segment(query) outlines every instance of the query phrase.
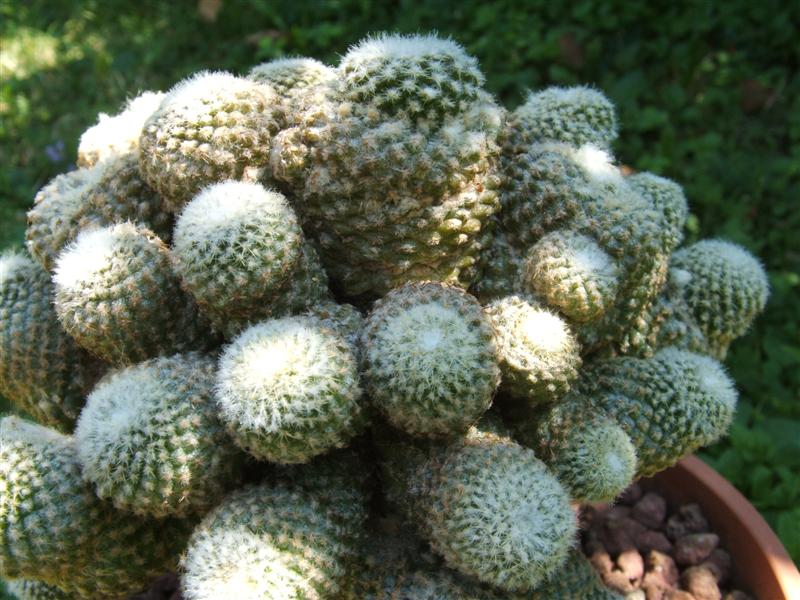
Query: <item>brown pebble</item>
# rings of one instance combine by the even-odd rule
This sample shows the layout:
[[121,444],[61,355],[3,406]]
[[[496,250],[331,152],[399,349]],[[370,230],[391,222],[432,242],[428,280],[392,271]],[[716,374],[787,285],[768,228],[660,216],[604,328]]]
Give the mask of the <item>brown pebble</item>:
[[667,505],[663,497],[653,492],[649,492],[642,497],[633,507],[631,514],[632,517],[645,526],[651,529],[659,529],[666,517]]
[[643,493],[641,486],[637,483],[632,483],[618,498],[618,502],[623,505],[632,506],[642,497]]
[[631,508],[627,506],[619,505],[615,505],[608,510],[604,515],[604,519],[618,519],[631,516]]
[[607,551],[601,550],[603,551],[596,551],[591,554],[589,558],[590,562],[596,571],[602,576],[606,573],[610,573],[614,568],[614,563]]
[[723,600],[753,600],[751,596],[739,590],[732,590],[725,595]]
[[607,587],[624,594],[633,591],[637,588],[622,571],[616,570],[602,575],[603,581]]
[[636,549],[635,541],[646,529],[641,523],[629,517],[624,517],[617,519],[610,519],[605,521],[601,534],[601,540],[605,548],[612,556],[616,556],[626,550]]
[[656,550],[663,553],[671,553],[673,545],[665,535],[659,531],[646,530],[639,535],[635,540],[637,548],[644,554],[645,554],[652,550]]
[[642,584],[641,590],[645,591],[646,600],[665,600],[668,593],[677,588],[665,586],[663,582],[653,580],[651,574],[646,574]]
[[719,543],[719,538],[716,534],[710,533],[698,533],[696,534],[690,534],[678,539],[675,544],[673,555],[678,565],[698,565],[707,559]]
[[732,570],[732,557],[728,552],[720,548],[716,548],[701,565],[701,566],[709,569],[715,576],[718,583],[723,584],[727,582],[730,577]]
[[688,534],[697,533],[704,533],[710,530],[708,522],[698,504],[693,503],[682,505],[668,520],[665,527],[665,531],[668,537],[674,541]]
[[645,570],[644,561],[640,553],[635,550],[626,550],[619,555],[615,561],[618,569],[625,574],[627,578],[635,588],[639,587],[644,576]]
[[678,583],[680,574],[679,570],[672,557],[666,554],[654,550],[648,553],[646,564],[646,573],[655,575],[664,582],[667,587],[676,587]]
[[681,585],[685,590],[690,592],[697,600],[721,600],[722,596],[717,581],[716,577],[712,571],[704,567],[698,566],[688,568],[681,574]]
[[665,595],[665,600],[696,600],[694,596],[690,593],[686,591],[682,590],[671,590]]

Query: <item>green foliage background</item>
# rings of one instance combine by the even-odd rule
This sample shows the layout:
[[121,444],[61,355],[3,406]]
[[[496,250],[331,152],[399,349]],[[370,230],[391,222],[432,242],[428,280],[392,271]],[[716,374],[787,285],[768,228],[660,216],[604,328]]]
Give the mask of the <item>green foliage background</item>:
[[761,257],[769,271],[772,294],[767,310],[750,333],[736,344],[726,362],[741,391],[741,406],[730,438],[702,455],[751,499],[780,535],[797,562],[800,558],[800,248],[800,45],[800,4],[782,0],[633,3],[621,0],[444,1],[286,0],[171,2],[108,0],[46,0],[20,1],[0,0],[1,71],[0,96],[0,247],[22,244],[26,211],[37,189],[59,172],[72,168],[78,138],[102,110],[113,113],[125,99],[145,89],[166,89],[181,78],[201,69],[226,69],[240,74],[256,63],[283,55],[309,55],[331,63],[351,44],[372,31],[437,32],[454,37],[479,59],[491,90],[510,108],[522,102],[526,89],[585,83],[599,87],[617,104],[623,131],[615,150],[621,161],[637,170],[650,170],[683,183],[692,208],[687,241],[715,235],[741,243]]

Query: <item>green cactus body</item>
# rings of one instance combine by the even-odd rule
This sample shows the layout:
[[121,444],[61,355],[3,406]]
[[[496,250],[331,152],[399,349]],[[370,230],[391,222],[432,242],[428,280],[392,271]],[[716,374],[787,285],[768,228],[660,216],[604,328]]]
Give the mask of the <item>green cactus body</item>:
[[579,346],[564,320],[549,310],[520,296],[509,296],[493,302],[485,308],[493,324],[502,374],[501,389],[513,396],[535,404],[557,401],[569,391],[571,382],[577,378],[581,362]]
[[199,513],[212,507],[239,478],[242,460],[239,452],[219,421],[213,393],[216,365],[214,359],[195,353],[157,358],[118,371],[107,376],[90,395],[76,428],[75,435],[84,478],[95,486],[98,496],[112,501],[117,508],[155,517]]
[[202,310],[214,314],[216,320],[222,320],[230,312],[247,316],[248,312],[255,312],[275,290],[286,284],[296,272],[302,252],[303,235],[293,211],[282,194],[265,190],[260,184],[232,181],[207,186],[184,208],[176,223],[173,251],[177,271],[186,287],[197,300]]
[[651,205],[662,213],[665,218],[665,222],[669,229],[670,249],[676,248],[683,240],[683,231],[689,214],[688,203],[681,186],[672,180],[645,172],[632,175],[625,180],[632,187],[650,201]]
[[248,309],[244,315],[231,312],[221,314],[205,313],[210,319],[214,328],[223,334],[226,340],[232,340],[249,327],[268,319],[274,319],[301,314],[310,310],[314,305],[331,301],[331,294],[328,285],[328,277],[320,262],[319,255],[309,243],[303,243],[300,250],[300,256],[293,276],[281,287],[272,291],[271,295]]
[[236,598],[240,600],[260,600],[264,598],[279,598],[287,600],[322,600],[335,597],[342,592],[348,564],[354,554],[358,532],[362,528],[365,515],[360,494],[352,487],[329,488],[324,495],[298,486],[278,483],[247,487],[231,494],[222,504],[209,514],[193,534],[183,561],[182,587],[186,600],[216,600],[222,598]]
[[66,432],[71,430],[84,403],[84,398],[104,370],[105,365],[84,351],[60,326],[53,304],[54,289],[48,273],[28,256],[20,252],[7,252],[0,256],[0,393],[40,422]]
[[196,302],[181,290],[178,278],[174,272],[167,246],[150,231],[127,222],[105,228],[81,233],[75,242],[59,256],[54,275],[56,312],[63,327],[87,350],[114,364],[130,364],[161,355],[201,348],[210,342],[202,320],[198,320]]
[[577,325],[576,333],[587,350],[610,345],[619,352],[628,353],[646,342],[645,318],[666,278],[671,240],[665,216],[630,186],[611,163],[608,154],[590,146],[575,148],[566,145],[548,144],[535,146],[507,161],[503,219],[510,240],[519,250],[530,251],[523,280],[523,290],[552,301]]
[[98,499],[81,478],[81,469],[74,440],[47,428],[12,417],[5,417],[0,423],[0,536],[5,542],[0,550],[0,575],[5,578],[35,579],[60,588],[66,593],[92,600],[119,598],[139,590],[165,571],[172,569],[193,525],[191,521],[162,520],[158,521],[146,520],[119,512]]
[[149,116],[157,110],[165,95],[161,92],[144,92],[127,102],[120,113],[112,116],[102,113],[98,117],[98,123],[86,130],[81,136],[78,147],[77,166],[82,167],[88,167],[109,158],[134,152],[138,150],[141,132],[145,122]]
[[259,179],[269,161],[271,138],[276,134],[282,121],[278,95],[267,86],[222,72],[216,73],[202,72],[177,85],[169,91],[158,108],[145,122],[139,142],[141,172],[145,180],[163,196],[166,210],[176,213],[206,185],[230,179]]
[[445,568],[414,566],[402,563],[383,564],[362,570],[356,577],[356,581],[344,596],[342,600],[622,600],[621,596],[605,587],[600,578],[586,558],[579,550],[571,550],[563,566],[547,581],[532,591],[520,594],[509,594],[468,578]]
[[523,104],[511,113],[507,131],[503,144],[508,150],[519,151],[535,143],[552,142],[566,143],[577,147],[586,144],[592,144],[600,148],[608,148],[617,136],[618,130],[616,113],[613,105],[601,92],[585,86],[577,86],[569,88],[551,87],[539,92],[532,92]]
[[673,348],[665,348],[648,359],[626,357],[601,360],[586,366],[577,385],[578,396],[571,400],[575,411],[600,411],[619,424],[630,438],[636,450],[638,464],[636,476],[649,476],[676,463],[683,456],[716,441],[728,431],[735,410],[737,395],[733,385],[721,365],[712,358]]
[[450,567],[508,592],[526,592],[534,589],[562,566],[574,541],[576,524],[567,493],[543,463],[531,451],[506,438],[472,429],[466,437],[449,445],[414,445],[408,440],[379,439],[384,459],[382,463],[387,498],[419,525],[422,533]]
[[342,600],[495,600],[499,600],[500,596],[489,592],[478,584],[473,586],[465,585],[450,570],[417,568],[392,563],[361,571],[344,596]]
[[76,596],[64,592],[57,587],[35,580],[15,580],[7,583],[8,592],[12,594],[18,600],[76,600]]
[[674,253],[670,267],[670,280],[680,300],[684,302],[695,324],[704,335],[707,346],[706,352],[721,359],[725,357],[730,343],[748,329],[757,315],[764,309],[769,293],[769,285],[765,271],[756,258],[740,246],[720,240],[703,240]]
[[537,456],[546,462],[560,481],[568,490],[572,499],[580,503],[611,502],[629,486],[637,472],[636,451],[628,435],[615,421],[601,414],[588,414],[573,403],[567,402],[549,408],[537,414],[530,414],[514,421],[515,438],[521,443],[533,449]]
[[490,321],[483,313],[477,300],[459,288],[436,282],[408,283],[389,293],[375,304],[367,320],[362,341],[364,382],[372,402],[393,425],[411,434],[431,437],[454,435],[465,432],[489,407],[500,378],[493,331]]
[[336,77],[336,70],[312,58],[298,57],[296,58],[282,58],[260,64],[252,68],[248,74],[248,79],[270,86],[287,104],[286,108],[290,111],[293,107],[292,99],[299,94],[303,93],[308,88],[333,82]]
[[468,285],[475,274],[478,254],[491,240],[484,226],[499,207],[496,189],[499,183],[494,168],[501,111],[481,88],[483,77],[472,58],[453,42],[429,37],[387,36],[363,41],[342,58],[336,81],[311,97],[297,119],[297,125],[282,132],[276,139],[272,158],[273,176],[296,189],[300,213],[320,248],[322,259],[332,278],[349,297],[380,295],[409,280],[440,280]]
[[505,232],[497,229],[489,246],[481,253],[479,273],[469,290],[483,302],[487,302],[504,297],[520,293],[522,288],[520,278],[524,261],[524,255],[508,242]]
[[595,321],[612,308],[616,300],[620,284],[620,271],[614,260],[590,237],[567,230],[557,230],[546,235],[533,245],[526,257],[522,277],[523,287],[545,299],[548,304],[556,307],[569,318],[578,323]]
[[237,444],[258,458],[280,463],[304,463],[317,455],[347,444],[365,425],[359,384],[355,351],[340,332],[326,326],[315,317],[299,316],[265,321],[244,331],[226,348],[220,361],[216,393],[221,417]]
[[324,326],[337,330],[345,339],[355,351],[359,361],[361,354],[361,337],[365,324],[365,319],[356,308],[349,304],[338,304],[328,300],[312,306],[306,313],[319,319]]
[[[89,168],[58,176],[37,194],[33,208],[28,213],[27,244],[30,252],[46,269],[52,270],[59,254],[81,231],[129,221],[135,222],[150,229],[165,240],[171,235],[172,217],[162,209],[162,200],[140,177],[136,153],[130,153],[109,158]],[[83,182],[73,186],[72,181]]]

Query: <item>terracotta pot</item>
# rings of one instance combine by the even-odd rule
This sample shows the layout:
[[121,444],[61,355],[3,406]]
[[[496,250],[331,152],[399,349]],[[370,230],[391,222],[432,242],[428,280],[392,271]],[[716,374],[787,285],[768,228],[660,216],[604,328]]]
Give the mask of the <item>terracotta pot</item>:
[[713,469],[694,456],[685,458],[673,467],[659,473],[651,479],[642,481],[643,487],[657,490],[670,502],[678,504],[696,502],[701,506],[713,529],[720,537],[724,546],[732,555],[735,567],[735,580],[760,600],[800,600],[800,574],[782,544],[764,519],[739,491]]

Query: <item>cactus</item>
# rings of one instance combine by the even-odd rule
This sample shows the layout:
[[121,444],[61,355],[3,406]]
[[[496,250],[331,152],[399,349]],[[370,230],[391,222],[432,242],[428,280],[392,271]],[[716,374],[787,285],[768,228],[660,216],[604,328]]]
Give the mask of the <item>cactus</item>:
[[152,230],[163,239],[168,241],[171,234],[172,222],[171,216],[163,210],[161,198],[143,182],[139,173],[138,160],[135,154],[129,153],[109,158],[91,167],[58,176],[37,194],[34,206],[28,213],[28,227],[26,234],[29,251],[47,270],[52,270],[58,254],[84,230],[98,228],[128,221],[133,221]]
[[225,350],[220,361],[216,392],[220,415],[237,444],[258,458],[280,463],[303,463],[315,456],[346,444],[364,425],[355,352],[340,332],[325,325],[318,319],[306,315],[265,321],[244,331]]
[[63,327],[83,347],[103,359],[115,364],[129,364],[160,355],[201,348],[208,343],[204,323],[198,320],[196,303],[181,291],[178,279],[172,268],[168,247],[150,231],[126,222],[97,230],[85,231],[59,256],[54,274],[56,312]]
[[544,299],[548,304],[556,307],[566,316],[578,323],[595,321],[614,306],[620,285],[620,271],[612,258],[590,237],[575,232],[558,230],[544,236],[532,246],[525,259],[521,277],[523,289]]
[[260,184],[228,181],[204,188],[183,210],[176,223],[173,250],[177,272],[202,309],[221,322],[227,312],[241,313],[245,318],[254,312],[294,276],[301,258],[302,232],[293,211],[281,194],[265,190]]
[[163,572],[173,567],[193,525],[191,520],[146,520],[117,511],[99,500],[81,478],[81,469],[74,440],[52,430],[11,416],[0,420],[0,534],[6,542],[0,550],[0,577],[34,579],[57,587],[80,598],[115,599],[137,591]]
[[569,492],[572,499],[582,503],[611,502],[630,485],[637,471],[636,450],[627,434],[615,421],[603,415],[576,411],[574,404],[568,402],[550,407],[538,413],[518,414],[514,420],[515,437],[522,444],[533,449],[540,458],[546,462]]
[[214,73],[204,72],[174,86],[167,94],[158,108],[145,122],[139,142],[140,170],[146,182],[164,198],[164,206],[169,212],[177,213],[189,199],[207,185],[228,179],[260,178],[269,160],[271,137],[276,134],[281,121],[277,97],[271,88],[224,72]]
[[84,398],[104,370],[104,365],[81,348],[60,326],[53,305],[54,289],[47,272],[25,253],[11,251],[0,254],[0,393],[40,422],[66,432],[71,430],[84,403]]
[[16,580],[8,583],[6,587],[9,593],[19,600],[75,600],[75,596],[64,592],[57,587],[41,582],[33,580]]
[[661,340],[659,345],[676,344],[723,359],[731,342],[745,333],[757,315],[764,309],[769,293],[769,285],[766,274],[757,259],[740,246],[720,240],[703,240],[674,253],[670,266],[670,281],[665,294],[665,301],[673,310],[669,313],[683,325],[680,329],[666,327],[660,334]]
[[380,35],[357,42],[331,68],[311,58],[283,58],[255,66],[245,78],[219,72],[200,72],[164,93],[144,93],[88,130],[80,141],[77,170],[57,177],[40,190],[28,215],[27,255],[14,252],[0,256],[0,392],[49,428],[8,417],[0,426],[0,576],[19,580],[18,594],[110,600],[138,591],[182,558],[182,589],[187,600],[230,598],[342,599],[620,600],[604,587],[576,546],[577,517],[569,502],[612,501],[631,479],[653,474],[725,434],[735,409],[736,391],[718,361],[764,307],[770,289],[762,266],[742,248],[716,239],[681,247],[689,207],[681,186],[659,175],[617,167],[611,149],[619,129],[613,104],[600,92],[587,87],[537,89],[513,112],[500,107],[486,90],[478,62],[453,41],[429,35]]
[[472,428],[466,437],[450,444],[415,445],[409,440],[382,439],[386,495],[410,519],[416,519],[423,534],[450,567],[508,592],[523,592],[534,589],[562,566],[574,541],[576,524],[567,493],[546,466],[529,451],[509,439]]
[[[253,67],[248,74],[248,79],[268,85],[282,98],[290,101],[296,95],[303,92],[307,88],[331,82],[336,78],[336,71],[315,59],[298,57],[300,58],[285,58],[273,60]],[[289,102],[288,109],[293,108]]]
[[322,260],[331,277],[348,297],[381,295],[407,280],[436,280],[468,284],[475,275],[477,256],[491,238],[483,226],[499,208],[494,160],[498,152],[495,142],[500,123],[500,111],[482,87],[483,77],[474,60],[455,43],[429,36],[385,36],[364,41],[345,54],[337,71],[337,79],[305,103],[296,125],[278,134],[272,156],[273,176],[295,190],[301,215],[320,248]]
[[127,154],[138,149],[140,136],[145,122],[149,116],[157,110],[165,95],[161,92],[143,92],[126,103],[123,109],[119,114],[112,116],[102,113],[98,117],[98,123],[84,132],[79,140],[77,162],[78,167],[90,167],[99,162],[115,156]]
[[576,333],[587,351],[609,348],[614,352],[632,353],[647,342],[646,318],[665,280],[674,234],[666,222],[667,216],[625,180],[612,164],[608,153],[589,145],[578,148],[562,144],[547,143],[534,145],[505,159],[506,191],[503,197],[503,223],[511,243],[519,250],[529,254],[521,289],[554,303],[576,326]]
[[657,209],[665,216],[666,224],[669,228],[670,240],[670,246],[673,250],[683,241],[683,232],[688,216],[688,203],[680,185],[675,182],[651,173],[644,172],[630,176],[626,180],[632,187],[649,200],[652,206]]
[[109,374],[90,394],[75,431],[75,435],[84,478],[95,486],[98,497],[111,500],[117,508],[157,517],[198,513],[213,507],[238,480],[241,461],[238,452],[219,421],[213,394],[216,366],[211,357],[190,353],[166,358],[156,358]]
[[391,292],[375,304],[368,318],[363,335],[363,376],[368,393],[374,404],[393,425],[411,434],[429,436],[447,436],[465,432],[491,404],[500,376],[491,324],[476,300],[458,288],[435,282],[407,284]]
[[259,600],[263,598],[282,598],[288,600],[321,600],[334,597],[342,590],[348,565],[352,560],[364,519],[363,499],[355,488],[329,479],[325,493],[295,484],[263,484],[244,488],[228,496],[223,503],[208,515],[193,534],[183,561],[183,593],[187,600],[215,600],[221,598],[235,598],[243,600]]
[[638,461],[637,476],[649,476],[674,464],[685,455],[716,441],[728,431],[736,406],[737,394],[731,381],[720,364],[713,358],[670,347],[661,350],[649,359],[625,357],[597,361],[586,366],[576,387],[576,397],[565,400],[574,403],[569,411],[601,411],[621,426],[634,444]]
[[569,88],[551,87],[539,92],[531,92],[524,103],[512,113],[503,146],[516,150],[536,143],[551,142],[562,142],[578,147],[588,143],[601,148],[608,148],[617,136],[617,119],[614,106],[601,92],[584,86],[577,86]]
[[491,303],[485,309],[491,320],[495,330],[502,375],[501,388],[511,396],[524,399],[533,404],[557,401],[569,391],[571,382],[577,378],[581,361],[578,345],[565,321],[549,310],[518,296],[509,296]]

